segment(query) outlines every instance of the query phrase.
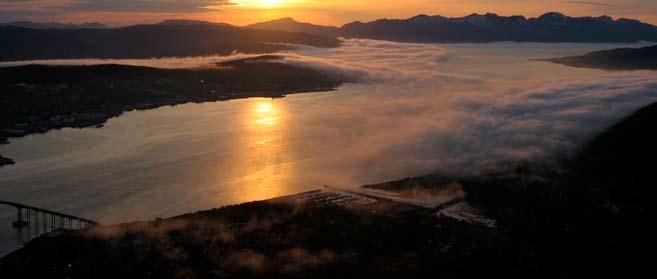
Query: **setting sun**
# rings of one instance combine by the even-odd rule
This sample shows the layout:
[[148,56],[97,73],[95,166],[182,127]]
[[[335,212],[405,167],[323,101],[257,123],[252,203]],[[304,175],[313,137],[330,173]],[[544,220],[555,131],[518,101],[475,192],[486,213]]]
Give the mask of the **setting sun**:
[[256,0],[252,1],[248,1],[250,2],[254,2],[255,5],[260,7],[269,8],[273,8],[282,6],[288,3],[290,1],[284,0]]

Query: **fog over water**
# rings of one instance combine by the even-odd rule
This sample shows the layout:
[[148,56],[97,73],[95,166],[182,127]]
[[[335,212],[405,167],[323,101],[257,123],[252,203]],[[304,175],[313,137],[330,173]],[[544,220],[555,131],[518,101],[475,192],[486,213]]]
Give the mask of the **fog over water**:
[[[542,58],[582,54],[590,51],[643,44],[546,44],[524,43],[458,44],[441,45],[396,43],[367,40],[348,40],[343,47],[332,49],[303,48],[287,53],[286,63],[302,64],[347,74],[362,81],[355,84],[346,84],[334,92],[293,95],[276,100],[257,98],[213,103],[189,104],[146,111],[134,111],[110,120],[103,129],[67,129],[12,140],[10,145],[0,145],[0,153],[15,160],[17,165],[0,168],[0,198],[61,211],[109,223],[165,217],[224,205],[268,198],[317,188],[322,185],[351,187],[437,172],[470,174],[499,162],[518,160],[541,160],[569,153],[594,135],[635,110],[657,100],[657,73],[650,71],[619,72],[574,68],[531,60]],[[103,60],[66,61],[71,64],[117,63],[169,67],[194,67],[226,59],[215,57],[109,61]],[[16,212],[0,209],[2,220],[10,218]]]

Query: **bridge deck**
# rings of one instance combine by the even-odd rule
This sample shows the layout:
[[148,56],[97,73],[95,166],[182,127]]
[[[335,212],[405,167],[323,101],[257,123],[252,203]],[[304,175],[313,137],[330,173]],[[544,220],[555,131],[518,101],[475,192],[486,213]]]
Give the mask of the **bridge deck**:
[[[35,216],[34,221],[35,223],[39,223],[38,216],[40,213],[43,217],[43,221],[47,222],[46,215],[50,215],[52,218],[57,217],[60,221],[64,219],[68,219],[70,225],[73,221],[77,221],[80,227],[84,222],[85,225],[97,225],[98,223],[92,220],[68,214],[63,213],[41,208],[19,203],[7,201],[0,200],[0,205],[5,205],[15,207],[17,210],[17,220],[14,224],[17,226],[30,225],[29,222],[31,218],[31,212],[33,211]],[[26,210],[27,214],[27,221],[26,223],[23,217],[23,211]],[[54,218],[52,224],[54,225]]]

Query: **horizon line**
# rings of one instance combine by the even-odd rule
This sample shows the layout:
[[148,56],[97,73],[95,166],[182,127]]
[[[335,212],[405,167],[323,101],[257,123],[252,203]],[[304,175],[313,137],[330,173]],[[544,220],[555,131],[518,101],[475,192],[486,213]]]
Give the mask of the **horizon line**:
[[584,16],[571,16],[563,12],[553,11],[549,11],[536,16],[528,16],[519,14],[505,15],[492,12],[480,13],[475,12],[460,16],[454,17],[444,16],[437,14],[419,13],[413,16],[407,17],[391,18],[383,17],[370,20],[360,20],[348,21],[340,25],[329,25],[317,24],[307,21],[299,21],[291,16],[282,16],[282,17],[269,20],[259,21],[241,25],[235,24],[225,21],[218,21],[184,18],[168,18],[155,21],[146,21],[138,23],[122,24],[107,24],[100,21],[69,22],[55,21],[35,21],[27,19],[20,19],[0,22],[0,24],[6,24],[20,22],[26,22],[44,24],[49,24],[53,23],[58,24],[70,24],[74,25],[93,24],[101,24],[111,28],[119,28],[140,25],[149,25],[162,23],[168,21],[173,21],[177,20],[184,21],[194,21],[211,23],[216,24],[226,24],[238,27],[246,27],[254,24],[263,23],[285,19],[291,19],[299,23],[307,23],[315,25],[340,28],[348,24],[358,22],[366,23],[381,20],[406,20],[421,16],[427,16],[431,17],[438,16],[444,17],[450,19],[456,19],[463,18],[474,15],[479,15],[481,16],[490,14],[502,17],[513,17],[518,16],[523,17],[528,20],[538,18],[547,14],[556,13],[564,15],[573,18],[592,18],[609,17],[616,21],[616,20],[623,19],[635,20],[652,25],[657,26],[657,24],[629,17],[617,17],[607,14],[600,15],[596,16],[592,15]]

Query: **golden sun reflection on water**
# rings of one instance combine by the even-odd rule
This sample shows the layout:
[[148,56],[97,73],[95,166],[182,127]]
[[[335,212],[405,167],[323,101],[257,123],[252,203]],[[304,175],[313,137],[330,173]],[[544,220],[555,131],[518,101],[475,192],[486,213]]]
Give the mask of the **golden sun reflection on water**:
[[257,104],[255,110],[253,110],[257,113],[262,114],[266,114],[271,113],[275,110],[274,109],[273,99],[272,102],[262,102]]
[[278,115],[274,107],[273,99],[270,101],[262,101],[256,104],[253,110],[254,113],[253,118],[254,119],[253,123],[259,124],[265,126],[275,126],[277,123]]
[[248,100],[249,104],[244,107],[241,117],[242,123],[248,127],[242,135],[239,146],[242,150],[234,163],[238,165],[240,170],[239,178],[232,182],[242,185],[236,200],[243,202],[267,199],[287,194],[285,181],[293,171],[290,161],[290,146],[286,140],[287,128],[285,124],[285,106],[283,102],[277,103],[274,99],[256,98]]

